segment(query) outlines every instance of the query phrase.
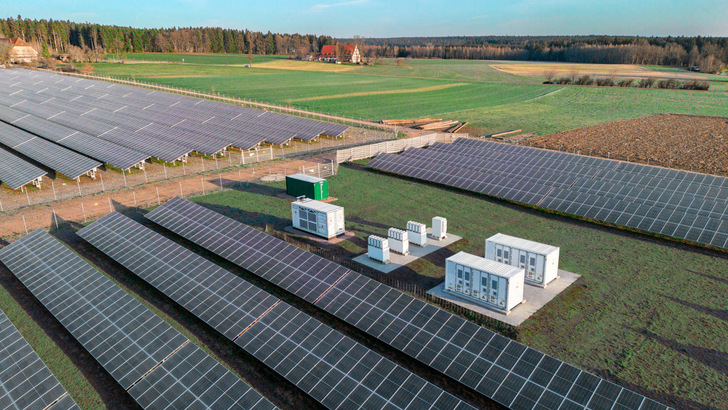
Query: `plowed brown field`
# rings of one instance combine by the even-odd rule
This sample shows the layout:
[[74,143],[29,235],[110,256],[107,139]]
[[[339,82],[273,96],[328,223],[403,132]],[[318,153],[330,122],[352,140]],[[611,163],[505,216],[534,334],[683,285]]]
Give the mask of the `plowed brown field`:
[[660,114],[635,119],[618,121],[551,134],[530,140],[531,145],[545,148],[603,157],[704,173],[728,176],[728,118],[665,114]]

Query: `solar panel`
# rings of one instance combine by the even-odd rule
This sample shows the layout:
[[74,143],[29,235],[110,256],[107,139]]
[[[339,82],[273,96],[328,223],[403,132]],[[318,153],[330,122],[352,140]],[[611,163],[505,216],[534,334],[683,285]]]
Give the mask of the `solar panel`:
[[47,172],[7,151],[0,147],[0,182],[4,183],[14,190],[16,190],[41,178],[47,174]]
[[[123,170],[133,167],[147,160],[150,156],[141,152],[90,135],[43,119],[38,117],[16,111],[9,108],[0,106],[0,119],[16,127],[73,150]],[[7,110],[11,110],[16,113],[24,114],[21,118],[12,121],[10,117],[6,116]]]
[[[324,122],[296,116],[260,110],[128,86],[83,79],[64,79],[61,75],[46,73],[30,73],[20,70],[19,74],[5,77],[0,76],[0,83],[7,86],[4,94],[0,89],[0,103],[9,106],[25,101],[22,105],[35,104],[33,114],[46,118],[53,109],[60,109],[107,122],[121,128],[137,121],[156,122],[160,132],[154,133],[153,137],[183,144],[204,153],[212,153],[221,142],[244,149],[252,148],[263,141],[277,145],[286,143],[293,138],[309,141],[316,139],[321,135],[338,136],[349,128],[344,125]],[[187,124],[182,131],[168,128],[185,119]],[[251,142],[257,138],[262,138],[257,142]],[[215,130],[225,130],[217,134]]]
[[[168,324],[74,253],[43,230],[37,230],[0,250],[0,259],[11,271],[108,372],[141,405],[157,408],[173,408],[182,394],[191,406],[211,407],[220,401],[235,404],[225,408],[240,408],[239,403],[250,400],[251,395],[258,397],[256,407],[268,409],[274,407],[249,387]],[[198,370],[206,369],[202,385],[197,378],[189,378],[191,367]],[[236,385],[234,390],[225,389],[221,394],[214,387]],[[210,391],[215,391],[214,395],[205,395]]]
[[[306,300],[313,301],[315,305],[444,374],[504,405],[528,408],[588,408],[593,401],[608,402],[617,409],[667,408],[658,403],[585,372],[452,314],[282,241],[181,198],[175,198],[146,215],[150,220]],[[624,405],[599,387],[620,391],[617,397],[632,395],[640,398],[636,405]],[[310,283],[330,285],[312,287]]]
[[427,149],[411,149],[400,155],[380,154],[368,164],[371,168],[437,183],[627,227],[722,248],[728,248],[728,179],[720,177],[563,153],[518,146],[466,139],[460,139],[452,144],[438,143]]
[[20,409],[42,409],[50,407],[52,409],[78,409],[77,405],[12,323],[4,312],[0,310],[0,408],[7,409],[13,408]]
[[315,319],[176,243],[124,216],[114,212],[79,231],[78,235],[171,298],[324,405],[329,408],[434,408],[463,409],[472,407]]

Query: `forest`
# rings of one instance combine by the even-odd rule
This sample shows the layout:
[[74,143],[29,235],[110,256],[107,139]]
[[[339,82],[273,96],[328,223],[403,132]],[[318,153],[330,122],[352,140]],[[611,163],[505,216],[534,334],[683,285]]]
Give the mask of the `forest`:
[[20,37],[35,46],[46,57],[52,54],[67,53],[75,60],[100,58],[105,54],[121,54],[139,52],[274,54],[302,57],[309,53],[319,51],[324,44],[357,43],[368,62],[383,57],[501,60],[525,60],[588,63],[660,65],[686,67],[706,73],[716,73],[724,70],[728,61],[728,38],[699,37],[571,36],[488,36],[365,38],[337,39],[327,35],[266,33],[240,29],[227,29],[210,27],[168,28],[136,28],[46,19],[30,19],[19,17],[0,19],[0,33],[10,37]]
[[0,19],[0,34],[9,37],[20,37],[34,46],[46,56],[51,54],[83,52],[87,57],[103,53],[116,54],[142,52],[275,54],[284,55],[299,55],[318,50],[324,45],[336,43],[331,36],[326,36],[253,32],[249,30],[226,29],[209,27],[189,28],[136,28],[85,23],[48,19],[30,19],[19,17]]
[[[462,36],[458,37],[423,37],[377,38],[366,39],[369,55],[383,57],[400,57],[423,58],[543,61],[582,63],[663,65],[687,67],[707,73],[716,73],[724,69],[728,60],[728,38],[694,37],[646,37],[624,36]],[[349,42],[355,39],[340,39],[339,41]]]

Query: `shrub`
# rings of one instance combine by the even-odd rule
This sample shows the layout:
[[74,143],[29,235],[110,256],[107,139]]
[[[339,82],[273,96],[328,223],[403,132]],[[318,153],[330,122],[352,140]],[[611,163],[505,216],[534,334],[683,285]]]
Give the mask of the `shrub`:
[[710,87],[710,83],[706,81],[699,81],[693,80],[684,83],[680,85],[679,89],[692,90],[708,90]]
[[572,83],[572,81],[570,78],[566,77],[562,77],[554,80],[555,83],[558,84],[563,85],[567,85]]
[[618,81],[618,85],[620,87],[632,87],[634,80],[632,79],[626,79]]
[[653,87],[655,80],[651,78],[643,78],[638,82],[637,86],[641,88],[649,88]]
[[596,79],[595,82],[597,86],[608,86],[610,87],[615,85],[614,80],[610,78],[599,78],[601,79]]
[[657,82],[657,88],[664,89],[676,89],[680,88],[680,82],[674,79],[668,79],[666,80],[661,80]]
[[593,83],[594,82],[592,78],[587,75],[583,75],[577,79],[576,82],[577,85],[592,85]]

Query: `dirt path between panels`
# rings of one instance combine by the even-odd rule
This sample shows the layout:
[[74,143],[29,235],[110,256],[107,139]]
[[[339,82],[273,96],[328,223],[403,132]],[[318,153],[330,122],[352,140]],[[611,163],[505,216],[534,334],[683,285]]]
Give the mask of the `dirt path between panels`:
[[166,180],[129,188],[105,192],[101,194],[55,202],[20,209],[0,216],[0,238],[8,238],[40,228],[46,228],[57,225],[59,221],[70,221],[82,223],[102,217],[119,206],[128,207],[147,207],[160,204],[176,196],[193,196],[226,189],[245,189],[245,183],[261,179],[279,177],[304,171],[315,176],[328,176],[332,174],[332,157],[320,156],[300,159],[260,163],[253,166],[231,168],[218,172]]

